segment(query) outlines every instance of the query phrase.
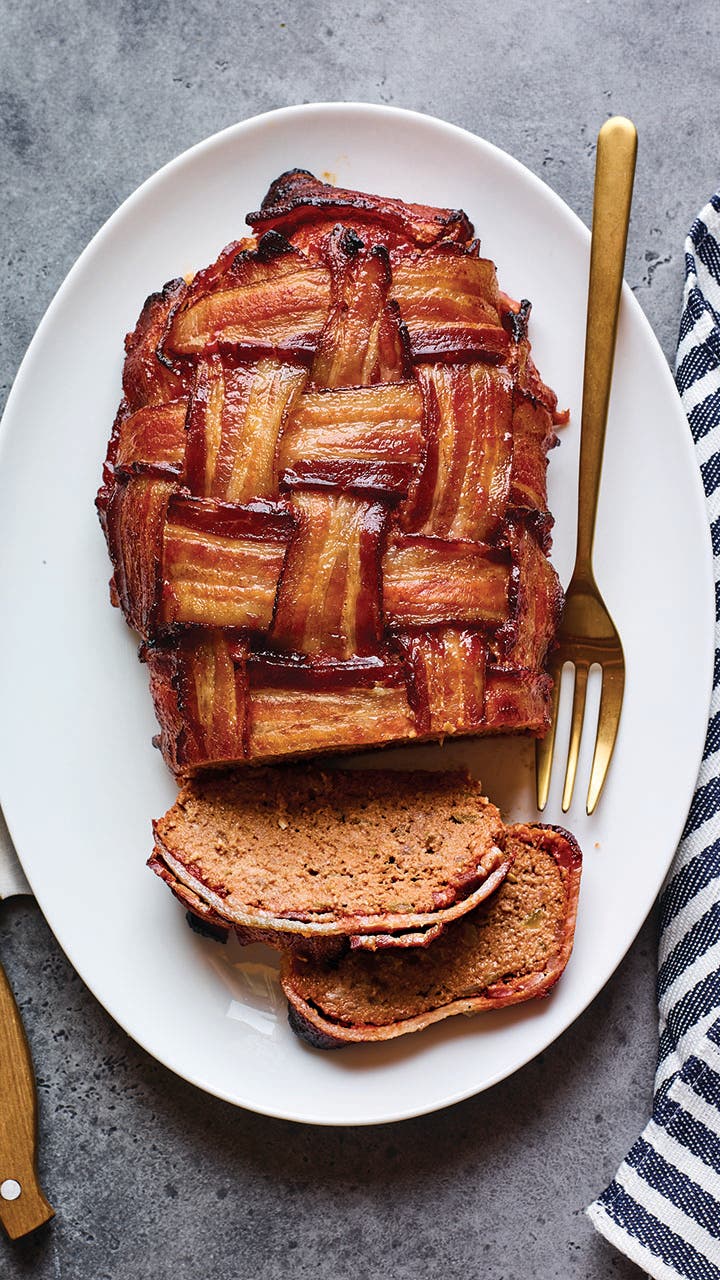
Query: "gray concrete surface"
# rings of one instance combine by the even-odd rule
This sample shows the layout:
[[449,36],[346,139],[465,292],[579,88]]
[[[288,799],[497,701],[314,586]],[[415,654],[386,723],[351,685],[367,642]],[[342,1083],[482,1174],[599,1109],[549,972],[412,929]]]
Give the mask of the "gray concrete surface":
[[[638,1271],[592,1233],[582,1207],[602,1188],[647,1117],[656,1044],[654,997],[655,929],[651,919],[607,990],[557,1044],[508,1082],[445,1113],[383,1129],[324,1131],[258,1118],[209,1099],[153,1062],[114,1025],[72,972],[33,903],[18,900],[0,908],[0,950],[23,1010],[39,1076],[42,1181],[60,1213],[50,1228],[18,1246],[0,1240],[0,1277],[46,1280],[260,1280],[311,1275],[319,1280],[448,1277],[512,1280],[537,1275],[546,1280],[633,1280]],[[154,0],[0,1],[0,138],[3,341],[0,374],[3,397],[47,303],[88,239],[127,194],[160,165],[202,137],[245,116],[292,102],[351,99],[395,103],[447,118],[485,136],[520,158],[589,221],[595,132],[607,113],[626,112],[638,123],[641,147],[626,274],[670,357],[674,346],[682,281],[682,244],[689,222],[720,180],[717,140],[717,9],[712,0],[697,0],[691,10],[653,0],[556,0],[529,8],[515,0],[352,4]]]

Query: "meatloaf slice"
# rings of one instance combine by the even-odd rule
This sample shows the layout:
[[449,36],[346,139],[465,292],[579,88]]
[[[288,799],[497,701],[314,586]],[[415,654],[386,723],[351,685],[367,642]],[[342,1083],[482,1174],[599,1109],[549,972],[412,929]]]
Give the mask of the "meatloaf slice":
[[210,774],[187,781],[169,812],[154,824],[155,847],[150,864],[194,914],[237,929],[243,941],[270,941],[274,946],[307,949],[309,943],[350,938],[352,950],[424,945],[438,936],[445,924],[474,908],[502,882],[512,859],[504,853],[505,829],[498,810],[482,794],[480,786],[463,773],[323,770],[305,765]]
[[381,954],[346,951],[338,961],[315,961],[299,956],[284,957],[281,979],[290,1007],[290,1021],[293,1029],[318,1048],[335,1048],[347,1043],[385,1040],[415,1031],[458,1013],[471,1014],[545,996],[565,969],[573,944],[582,856],[573,836],[559,828],[520,825],[507,829],[506,851],[514,856],[511,870],[493,897],[451,925],[427,949]]

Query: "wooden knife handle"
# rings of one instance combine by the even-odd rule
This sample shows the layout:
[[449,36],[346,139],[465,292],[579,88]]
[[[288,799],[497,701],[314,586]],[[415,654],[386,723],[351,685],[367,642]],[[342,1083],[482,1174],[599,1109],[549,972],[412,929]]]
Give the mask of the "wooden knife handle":
[[54,1216],[54,1212],[41,1191],[37,1177],[37,1102],[34,1073],[27,1039],[19,1011],[5,973],[0,964],[0,1221],[11,1239],[19,1238],[32,1231]]

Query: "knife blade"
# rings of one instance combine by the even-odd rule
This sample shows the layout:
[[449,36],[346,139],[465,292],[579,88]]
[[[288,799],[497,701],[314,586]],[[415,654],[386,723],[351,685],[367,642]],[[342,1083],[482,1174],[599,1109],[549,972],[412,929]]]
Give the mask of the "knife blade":
[[[0,1222],[11,1239],[16,1239],[33,1231],[55,1215],[40,1187],[37,1172],[37,1098],[33,1065],[22,1019],[4,970],[0,963],[0,1099]],[[20,865],[3,815],[0,809],[0,899],[20,894],[30,894],[31,890]]]
[[0,808],[0,899],[23,894],[31,895],[32,891],[23,871],[16,853],[2,810]]

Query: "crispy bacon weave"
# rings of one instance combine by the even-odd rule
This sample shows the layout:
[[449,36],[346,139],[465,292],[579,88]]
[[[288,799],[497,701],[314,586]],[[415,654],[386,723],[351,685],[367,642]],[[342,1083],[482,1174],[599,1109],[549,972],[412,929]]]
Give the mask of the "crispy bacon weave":
[[332,187],[297,169],[278,178],[249,222],[255,234],[232,244],[189,282],[176,280],[148,299],[126,344],[122,400],[112,433],[97,503],[114,567],[110,596],[142,638],[166,761],[178,775],[213,766],[455,734],[523,731],[542,735],[548,723],[550,683],[544,669],[563,598],[548,556],[551,524],[546,491],[547,454],[562,416],[531,359],[527,330],[529,303],[515,304],[499,290],[494,264],[482,257],[466,214]]

